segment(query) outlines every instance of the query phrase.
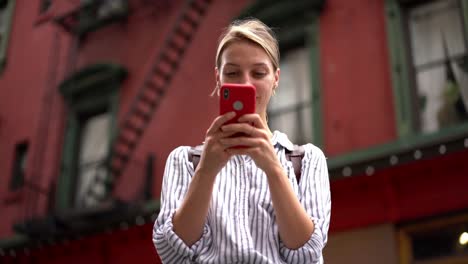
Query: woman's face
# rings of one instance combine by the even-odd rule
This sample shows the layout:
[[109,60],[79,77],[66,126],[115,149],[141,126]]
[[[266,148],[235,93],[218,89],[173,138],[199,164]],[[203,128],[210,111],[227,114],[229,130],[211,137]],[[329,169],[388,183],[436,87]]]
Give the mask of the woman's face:
[[274,87],[277,86],[279,78],[279,69],[275,71],[271,62],[266,52],[258,45],[245,41],[237,41],[228,45],[221,54],[220,67],[216,69],[216,79],[221,86],[224,83],[249,84],[254,86],[256,89],[256,112],[263,117],[265,117],[267,106],[271,97]]

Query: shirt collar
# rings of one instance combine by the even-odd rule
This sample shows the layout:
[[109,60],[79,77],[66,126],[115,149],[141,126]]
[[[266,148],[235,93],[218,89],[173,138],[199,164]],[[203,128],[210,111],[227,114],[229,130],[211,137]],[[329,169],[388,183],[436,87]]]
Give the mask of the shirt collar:
[[271,139],[273,146],[276,146],[278,144],[287,149],[291,151],[293,151],[294,147],[294,145],[289,139],[286,134],[283,133],[279,131],[275,130],[273,133],[272,139]]

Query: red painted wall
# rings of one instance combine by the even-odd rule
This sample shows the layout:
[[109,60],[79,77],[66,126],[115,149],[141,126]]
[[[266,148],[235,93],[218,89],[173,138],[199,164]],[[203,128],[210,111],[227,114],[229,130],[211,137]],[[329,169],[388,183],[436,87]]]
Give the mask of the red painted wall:
[[326,7],[320,19],[320,62],[323,105],[323,131],[325,139],[325,150],[328,156],[333,156],[351,151],[389,142],[396,138],[396,126],[390,72],[389,53],[385,25],[384,0],[328,0]]
[[[24,211],[25,195],[24,191],[12,192],[8,191],[14,157],[15,145],[24,141],[29,141],[29,153],[27,162],[26,181],[37,183],[39,188],[47,189],[51,182],[55,177],[61,152],[63,117],[63,103],[56,90],[57,83],[63,78],[66,67],[65,61],[70,40],[68,36],[59,31],[56,27],[51,25],[37,24],[40,17],[37,11],[39,0],[32,3],[17,0],[13,19],[7,58],[7,64],[4,71],[0,76],[0,158],[0,210],[2,217],[0,224],[0,238],[12,235],[12,223],[18,220]],[[40,196],[39,201],[43,204],[46,200]]]

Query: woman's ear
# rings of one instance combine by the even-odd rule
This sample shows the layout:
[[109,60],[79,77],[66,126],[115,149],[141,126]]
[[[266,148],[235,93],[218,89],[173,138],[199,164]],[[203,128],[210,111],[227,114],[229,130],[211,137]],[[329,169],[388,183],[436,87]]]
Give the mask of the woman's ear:
[[211,92],[211,96],[218,95],[219,97],[220,83],[220,76],[219,71],[217,67],[215,67],[215,80],[216,82],[215,87],[212,93]]
[[215,78],[217,85],[220,83],[220,75],[219,70],[216,66],[215,69]]
[[280,68],[278,68],[275,73],[274,75],[275,81],[275,85],[273,86],[278,87],[279,83],[280,73]]

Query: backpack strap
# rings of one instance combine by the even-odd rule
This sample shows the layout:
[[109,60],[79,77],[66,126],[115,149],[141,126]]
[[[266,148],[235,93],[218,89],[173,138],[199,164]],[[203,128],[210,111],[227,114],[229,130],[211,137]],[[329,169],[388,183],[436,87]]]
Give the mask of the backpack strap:
[[304,157],[305,151],[303,147],[303,146],[298,145],[294,145],[294,147],[292,151],[290,151],[286,149],[286,156],[287,160],[292,162],[293,167],[297,182],[298,183],[300,182],[302,171],[302,158]]
[[199,163],[203,149],[203,145],[198,145],[194,147],[191,147],[188,153],[188,159],[191,163],[192,161],[194,171],[195,171]]
[[[300,182],[301,174],[302,163],[302,159],[304,156],[305,151],[303,147],[299,145],[294,145],[294,150],[290,151],[286,149],[286,157],[288,161],[291,161],[293,166],[296,177],[298,183]],[[203,149],[203,145],[197,145],[199,146],[191,147],[188,153],[188,159],[193,165],[194,170],[196,170],[200,160]]]

